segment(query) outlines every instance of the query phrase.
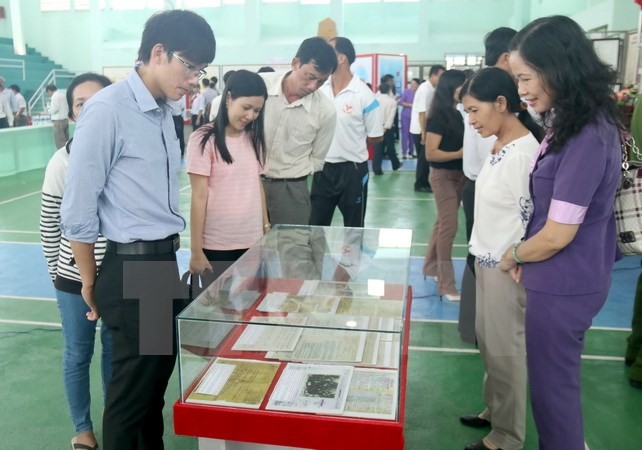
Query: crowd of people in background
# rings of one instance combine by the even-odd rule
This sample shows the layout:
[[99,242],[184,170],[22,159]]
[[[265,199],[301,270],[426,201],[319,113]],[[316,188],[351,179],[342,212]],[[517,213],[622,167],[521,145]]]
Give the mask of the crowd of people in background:
[[[213,31],[204,19],[191,11],[171,10],[153,15],[145,24],[136,69],[114,85],[98,74],[76,76],[65,94],[47,85],[57,152],[47,168],[41,211],[41,234],[50,273],[56,289],[65,340],[64,381],[75,432],[72,448],[98,449],[89,412],[89,367],[98,317],[103,319],[104,449],[163,448],[163,396],[176,359],[175,318],[185,303],[168,303],[166,321],[149,343],[143,341],[142,301],[123,302],[124,268],[141,261],[164,263],[152,278],[143,271],[134,276],[137,289],[174,293],[179,283],[176,255],[186,223],[178,208],[178,175],[184,155],[192,189],[190,219],[191,248],[190,271],[196,274],[221,273],[276,224],[330,225],[337,207],[346,227],[364,227],[369,183],[368,145],[375,146],[373,173],[383,175],[381,160],[386,153],[395,171],[408,159],[417,158],[415,192],[433,192],[438,215],[429,239],[422,274],[435,279],[440,297],[461,302],[461,338],[478,344],[485,370],[482,411],[459,419],[464,426],[491,429],[485,437],[467,446],[466,450],[519,450],[525,443],[526,391],[528,386],[541,449],[584,450],[579,375],[583,336],[605,301],[616,252],[612,206],[619,177],[621,128],[610,92],[614,73],[597,56],[583,30],[563,15],[538,19],[519,31],[501,27],[485,36],[487,68],[471,73],[433,65],[425,82],[414,78],[399,96],[391,74],[381,78],[377,94],[349,70],[357,53],[347,37],[304,39],[285,73],[264,66],[258,73],[242,70],[226,72],[219,93],[217,77],[203,78],[217,51]],[[462,292],[457,290],[451,255],[462,199],[470,251]],[[0,127],[24,125],[26,105],[16,84],[7,89],[0,77]],[[401,161],[395,149],[395,125],[400,107]],[[184,134],[186,107],[193,128],[188,138]],[[74,139],[68,139],[68,119],[77,121]],[[627,353],[627,365],[637,359],[637,346]],[[570,282],[565,267],[574,266],[576,274]]]

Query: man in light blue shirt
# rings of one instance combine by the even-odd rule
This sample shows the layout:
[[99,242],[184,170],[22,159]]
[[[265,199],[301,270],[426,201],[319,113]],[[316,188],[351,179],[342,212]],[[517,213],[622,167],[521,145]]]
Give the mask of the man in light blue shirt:
[[[72,146],[61,213],[63,233],[71,242],[75,260],[82,278],[82,296],[91,309],[87,319],[96,321],[100,315],[112,334],[113,342],[112,378],[107,388],[103,425],[104,442],[102,448],[106,450],[163,449],[163,397],[176,360],[174,342],[174,317],[183,305],[166,303],[161,297],[175,295],[180,284],[175,252],[178,247],[178,235],[185,227],[185,221],[179,213],[179,190],[177,174],[180,167],[180,149],[173,122],[169,101],[178,100],[205,74],[204,68],[215,58],[215,40],[211,28],[203,18],[193,12],[182,10],[169,10],[154,15],[146,22],[138,55],[139,64],[125,79],[99,92],[84,105],[78,121]],[[92,248],[100,232],[107,238],[107,251],[98,277]],[[149,292],[157,292],[161,289],[156,305],[147,305]]]

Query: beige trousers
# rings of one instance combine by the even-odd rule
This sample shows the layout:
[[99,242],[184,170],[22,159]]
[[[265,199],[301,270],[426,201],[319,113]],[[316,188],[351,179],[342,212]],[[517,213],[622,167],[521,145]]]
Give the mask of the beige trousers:
[[66,144],[69,139],[69,121],[66,119],[62,120],[52,120],[52,124],[53,128],[54,138],[56,149],[60,149]]
[[526,294],[523,285],[514,282],[509,275],[496,268],[482,268],[475,262],[476,282],[476,335],[485,370],[483,389],[484,402],[487,407],[480,416],[491,422],[492,430],[486,439],[499,448],[506,450],[517,450],[523,447],[525,432],[527,374],[525,352],[525,318]]

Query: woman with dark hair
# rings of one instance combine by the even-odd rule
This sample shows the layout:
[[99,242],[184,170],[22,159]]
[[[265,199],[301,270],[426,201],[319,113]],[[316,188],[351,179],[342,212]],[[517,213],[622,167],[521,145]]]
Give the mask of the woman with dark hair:
[[[226,83],[215,121],[204,126],[190,136],[188,144],[188,170],[192,190],[190,223],[191,239],[190,271],[194,273],[213,272],[217,276],[234,262],[270,228],[260,176],[265,170],[264,112],[263,108],[267,95],[266,85],[260,76],[247,70],[235,71]],[[215,271],[212,266],[213,261],[218,262]]]
[[[96,319],[89,319],[90,308],[85,302],[81,294],[82,283],[78,267],[75,261],[69,241],[61,233],[60,207],[63,197],[72,139],[68,143],[57,151],[47,165],[42,190],[42,201],[40,219],[40,235],[49,273],[53,281],[62,324],[63,348],[63,379],[67,400],[76,434],[71,442],[73,449],[98,449],[90,413],[90,378],[89,371],[95,343]],[[112,83],[107,77],[93,73],[84,73],[74,78],[66,91],[66,96],[69,112],[69,119],[78,120],[82,106],[97,92]],[[100,328],[102,348],[101,362],[102,368],[103,396],[111,374],[112,342],[107,328],[104,324]],[[105,254],[106,240],[100,235],[94,247],[97,271]]]
[[583,30],[569,17],[553,16],[532,21],[511,40],[509,62],[521,96],[535,111],[543,115],[546,137],[532,165],[531,182],[532,216],[524,239],[510,246],[503,255],[500,268],[507,271],[511,270],[516,280],[523,279],[527,297],[526,322],[526,347],[531,401],[541,449],[583,450],[585,446],[580,391],[580,369],[584,335],[607,298],[612,269],[617,256],[615,220],[613,210],[614,198],[620,179],[620,127],[611,88],[616,76],[609,66],[601,61]]
[[457,215],[465,179],[462,168],[462,151],[464,127],[462,115],[455,107],[459,102],[459,92],[466,79],[464,72],[457,70],[447,70],[440,77],[426,123],[426,158],[430,163],[429,181],[433,191],[437,209],[437,218],[434,225],[424,263],[423,271],[424,275],[436,278],[439,295],[457,302],[460,298],[455,286],[454,268],[452,262],[452,246],[457,230]]
[[476,292],[476,315],[475,328],[477,341],[484,365],[483,396],[485,408],[481,413],[459,418],[464,425],[475,427],[492,427],[491,432],[481,440],[467,446],[467,450],[491,449],[516,450],[523,448],[525,436],[526,400],[526,369],[524,331],[526,296],[523,286],[514,282],[508,274],[499,270],[499,263],[506,246],[522,238],[531,213],[528,172],[531,160],[538,149],[542,134],[541,128],[534,122],[518,94],[513,78],[504,70],[495,67],[484,69],[474,74],[462,87],[461,98],[471,126],[483,137],[497,136],[497,140],[485,161],[476,181],[474,209],[474,224],[469,245],[469,252],[475,256]]

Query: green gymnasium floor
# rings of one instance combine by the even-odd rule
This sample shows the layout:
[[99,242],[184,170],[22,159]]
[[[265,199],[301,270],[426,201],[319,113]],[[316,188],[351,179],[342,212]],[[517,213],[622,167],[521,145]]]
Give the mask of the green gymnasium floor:
[[[0,450],[53,449],[68,449],[73,430],[67,409],[61,377],[61,338],[60,319],[38,241],[38,215],[43,171],[34,171],[0,179],[0,398]],[[477,350],[460,342],[456,322],[458,304],[440,300],[435,294],[433,282],[420,276],[421,260],[435,216],[435,205],[431,194],[418,194],[413,191],[414,161],[406,161],[403,169],[393,174],[384,164],[385,175],[374,177],[370,182],[366,221],[368,227],[410,228],[414,230],[410,279],[415,295],[412,316],[405,431],[407,450],[460,449],[483,436],[484,432],[459,425],[458,416],[482,410],[481,387],[483,370]],[[622,358],[632,310],[632,298],[640,268],[639,258],[626,260],[614,273],[614,286],[605,310],[587,336],[582,376],[586,439],[592,450],[633,450],[642,448],[642,392],[629,386]],[[178,381],[175,373],[166,396],[166,449],[197,449],[196,439],[175,436],[172,431],[171,406],[179,396]],[[97,435],[101,438],[101,414],[102,406],[97,347],[92,370],[92,414]],[[453,253],[455,257],[464,257],[466,250],[462,215]],[[188,216],[190,194],[187,177],[182,174],[181,211]],[[526,449],[537,449],[537,437],[532,419],[529,414]],[[182,234],[184,248],[188,248],[188,232]],[[455,260],[460,274],[464,260]],[[341,220],[335,216],[335,225],[341,225]],[[188,256],[182,249],[183,262]]]

